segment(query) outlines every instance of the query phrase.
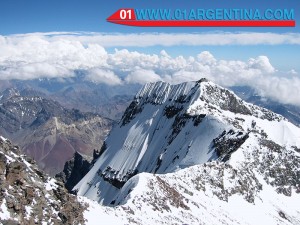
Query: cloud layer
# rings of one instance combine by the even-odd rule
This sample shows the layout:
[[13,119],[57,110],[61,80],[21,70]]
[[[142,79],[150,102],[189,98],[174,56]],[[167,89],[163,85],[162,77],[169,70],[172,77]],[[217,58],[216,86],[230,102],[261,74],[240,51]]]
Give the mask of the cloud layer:
[[[198,33],[132,33],[128,34],[118,33],[102,33],[80,32],[53,32],[51,33],[38,33],[15,35],[10,36],[11,39],[17,40],[26,36],[39,36],[52,42],[53,41],[64,39],[75,41],[85,44],[99,44],[105,47],[111,47],[120,46],[127,47],[131,46],[138,47],[146,47],[159,45],[162,46],[173,46],[188,45],[186,46],[213,45],[217,46],[224,45],[258,45],[262,44],[267,45],[280,45],[278,44],[300,45],[300,33],[276,33],[266,32],[262,33],[254,32],[238,32],[234,33],[228,32]],[[1,37],[0,42],[1,44]]]
[[[203,34],[204,38],[198,34],[193,34],[189,37],[179,34],[168,42],[168,34],[145,34],[142,39],[138,34],[128,35],[107,35],[91,34],[83,35],[66,33],[36,34],[6,36],[0,36],[0,80],[18,79],[55,78],[71,77],[75,75],[74,71],[78,70],[85,71],[86,79],[98,83],[104,83],[108,85],[124,85],[132,83],[143,84],[147,82],[164,81],[175,83],[197,80],[205,77],[223,86],[248,85],[254,88],[261,94],[283,103],[300,105],[300,80],[296,71],[291,68],[286,77],[280,77],[274,67],[270,62],[267,56],[258,56],[245,61],[236,60],[232,61],[216,59],[210,52],[205,51],[193,56],[185,57],[181,56],[171,57],[164,49],[158,54],[147,54],[135,51],[130,51],[126,49],[116,50],[110,55],[103,46],[109,46],[122,41],[128,45],[136,41],[136,45],[142,40],[144,44],[152,45],[162,40],[161,45],[187,44],[196,45],[205,41],[224,44],[232,43],[241,44],[261,43],[276,44],[281,43],[300,44],[300,38],[298,34],[267,34],[261,38],[259,34],[253,33],[250,37],[245,34],[224,34],[222,41],[219,34]],[[123,38],[130,36],[128,44]],[[208,40],[206,35],[210,35]],[[257,39],[252,37],[256,35]]]

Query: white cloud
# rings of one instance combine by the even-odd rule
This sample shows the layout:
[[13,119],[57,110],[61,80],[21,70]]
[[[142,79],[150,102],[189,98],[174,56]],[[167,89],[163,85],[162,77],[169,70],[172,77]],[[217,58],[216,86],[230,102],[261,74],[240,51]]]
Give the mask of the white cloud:
[[143,84],[147,83],[152,82],[162,81],[162,78],[152,70],[138,69],[139,70],[132,71],[125,79],[126,82],[129,83],[134,83]]
[[260,56],[255,59],[252,59],[252,57],[249,61],[249,65],[251,68],[260,70],[263,73],[272,73],[276,71],[269,61],[268,57],[264,56]]
[[109,46],[113,44],[124,43],[129,46],[131,45],[138,46],[145,41],[146,45],[176,45],[184,44],[188,45],[209,44],[283,44],[300,44],[299,34],[277,34],[267,33],[263,35],[258,33],[240,33],[236,34],[230,33],[202,34],[141,34],[121,35],[81,33],[50,33],[46,34],[34,34],[6,36],[0,36],[0,80],[16,79],[53,78],[71,77],[75,75],[74,71],[79,70],[85,71],[87,80],[110,85],[120,85],[132,83],[143,84],[147,82],[164,81],[174,83],[195,80],[205,77],[223,86],[248,85],[254,88],[261,94],[284,103],[300,105],[300,80],[295,70],[290,70],[285,77],[281,76],[271,63],[266,55],[251,58],[247,61],[218,59],[208,51],[201,52],[197,55],[185,57],[181,56],[173,57],[163,50],[158,54],[147,54],[135,51],[130,51],[126,49],[117,50],[113,53],[109,54],[103,46]]
[[216,64],[216,60],[213,55],[209,52],[208,51],[205,51],[201,52],[201,53],[197,55],[197,58],[201,64],[206,65],[214,65]]
[[122,84],[122,80],[116,75],[115,75],[113,71],[105,70],[97,68],[94,68],[89,70],[87,75],[86,75],[85,79],[96,83],[103,83],[109,85],[118,85]]
[[290,79],[282,77],[269,77],[271,78],[264,77],[260,77],[262,78],[256,81],[258,82],[252,82],[252,84],[251,85],[255,87],[258,92],[265,96],[286,104],[294,104],[300,106],[300,102],[299,98],[300,94],[300,79],[296,77],[294,77]]
[[292,70],[288,71],[288,74],[297,75],[299,73],[294,69],[290,69]]
[[0,79],[32,79],[42,77],[68,77],[73,75],[73,71],[79,69],[89,69],[91,68],[105,66],[107,56],[107,53],[103,47],[97,44],[84,44],[78,41],[71,41],[67,39],[62,39],[50,41],[44,36],[25,36],[23,37],[3,37],[0,41],[0,68],[1,66],[0,75]]
[[130,46],[139,47],[146,47],[159,45],[162,46],[176,46],[186,45],[190,46],[209,45],[258,45],[262,44],[267,45],[274,45],[285,44],[300,45],[300,33],[276,33],[266,32],[262,33],[254,32],[224,32],[202,33],[133,33],[129,34],[117,33],[100,33],[78,32],[77,33],[71,32],[54,32],[52,33],[35,33],[23,35],[11,35],[10,38],[17,40],[24,37],[37,36],[42,37],[52,42],[57,40],[66,39],[72,41],[76,41],[85,44],[89,43],[98,44],[105,47],[112,47],[119,46],[126,47]]

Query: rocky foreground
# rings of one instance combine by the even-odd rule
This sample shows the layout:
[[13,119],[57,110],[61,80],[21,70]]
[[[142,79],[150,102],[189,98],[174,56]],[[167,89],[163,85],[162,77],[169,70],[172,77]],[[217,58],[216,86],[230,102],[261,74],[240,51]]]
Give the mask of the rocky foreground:
[[34,161],[24,155],[20,155],[20,151],[19,147],[15,146],[8,140],[0,137],[0,224],[84,224],[83,212],[85,208],[84,204],[80,204],[77,200],[75,196],[70,195],[64,187],[64,184],[54,179],[49,177],[39,170]]

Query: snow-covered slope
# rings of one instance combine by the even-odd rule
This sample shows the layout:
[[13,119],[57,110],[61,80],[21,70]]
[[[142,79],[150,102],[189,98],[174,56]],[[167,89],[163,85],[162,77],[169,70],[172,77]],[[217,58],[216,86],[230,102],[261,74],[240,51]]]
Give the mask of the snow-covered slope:
[[120,191],[115,201],[116,207],[112,208],[94,207],[107,217],[117,216],[123,223],[136,224],[228,224],[300,224],[300,213],[298,204],[300,199],[300,186],[299,174],[300,158],[299,149],[283,147],[268,139],[262,139],[257,133],[250,133],[248,138],[236,152],[232,153],[230,160],[226,162],[215,161],[189,167],[176,172],[163,175],[156,175],[145,173],[138,174],[129,180]]
[[[178,225],[187,224],[192,225],[205,224],[209,225],[260,224],[283,224],[290,225],[300,224],[299,203],[300,199],[299,188],[299,157],[288,151],[287,154],[283,152],[271,152],[265,147],[261,150],[253,148],[250,153],[246,150],[241,153],[245,158],[233,166],[223,162],[211,162],[200,165],[196,165],[176,172],[163,175],[156,175],[145,173],[138,174],[129,180],[122,189],[116,200],[118,206],[112,207],[103,206],[81,197],[80,201],[89,203],[88,209],[84,214],[88,224],[97,225],[97,218],[103,218],[104,223],[117,225],[134,224],[150,225],[155,224],[174,224]],[[275,157],[276,164],[268,161],[267,166],[263,164],[268,157]],[[254,158],[250,161],[244,160],[249,156]],[[233,152],[232,157],[241,157]],[[291,163],[291,159],[296,160]],[[282,166],[280,162],[285,162]],[[246,149],[247,144],[243,145]],[[289,168],[293,164],[296,165]]]
[[280,146],[269,140],[263,140],[255,133],[251,133],[248,138],[240,147],[238,151],[232,153],[230,161],[225,162],[215,161],[189,167],[175,172],[162,175],[155,175],[147,173],[141,173],[131,178],[123,187],[116,198],[115,207],[102,206],[81,196],[80,201],[89,203],[88,209],[84,214],[88,224],[97,224],[99,217],[104,223],[117,225],[130,224],[141,224],[145,225],[158,224],[187,224],[192,225],[205,224],[213,225],[226,224],[230,225],[237,224],[300,224],[300,214],[299,210],[300,192],[299,168],[300,164],[300,150],[294,147],[290,149]]
[[293,152],[300,147],[300,129],[287,121],[282,117],[268,110],[244,102],[233,93],[205,79],[196,82],[191,82],[174,85],[161,82],[147,84],[140,90],[124,114],[120,124],[111,131],[102,148],[102,153],[92,169],[74,188],[81,195],[97,201],[104,205],[117,205],[123,203],[118,201],[120,194],[124,192],[124,186],[128,180],[136,174],[144,172],[160,174],[172,173],[193,166],[216,160],[226,162],[231,158],[236,165],[239,161],[239,157],[233,157],[232,152],[239,156],[245,143],[251,148],[260,149],[262,144],[271,151],[275,145]]

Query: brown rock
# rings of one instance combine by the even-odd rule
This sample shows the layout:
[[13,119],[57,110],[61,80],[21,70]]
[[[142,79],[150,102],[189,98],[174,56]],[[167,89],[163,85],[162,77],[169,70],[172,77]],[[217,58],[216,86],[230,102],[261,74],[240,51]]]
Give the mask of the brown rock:
[[6,166],[6,158],[4,154],[0,154],[0,175],[5,174]]
[[24,175],[25,165],[23,163],[19,162],[15,161],[17,162],[13,162],[7,165],[7,169],[6,178],[9,185],[11,185],[15,183],[22,184],[22,180],[24,179]]
[[31,204],[35,195],[33,187],[26,187],[25,192],[25,196],[27,203],[27,204]]

